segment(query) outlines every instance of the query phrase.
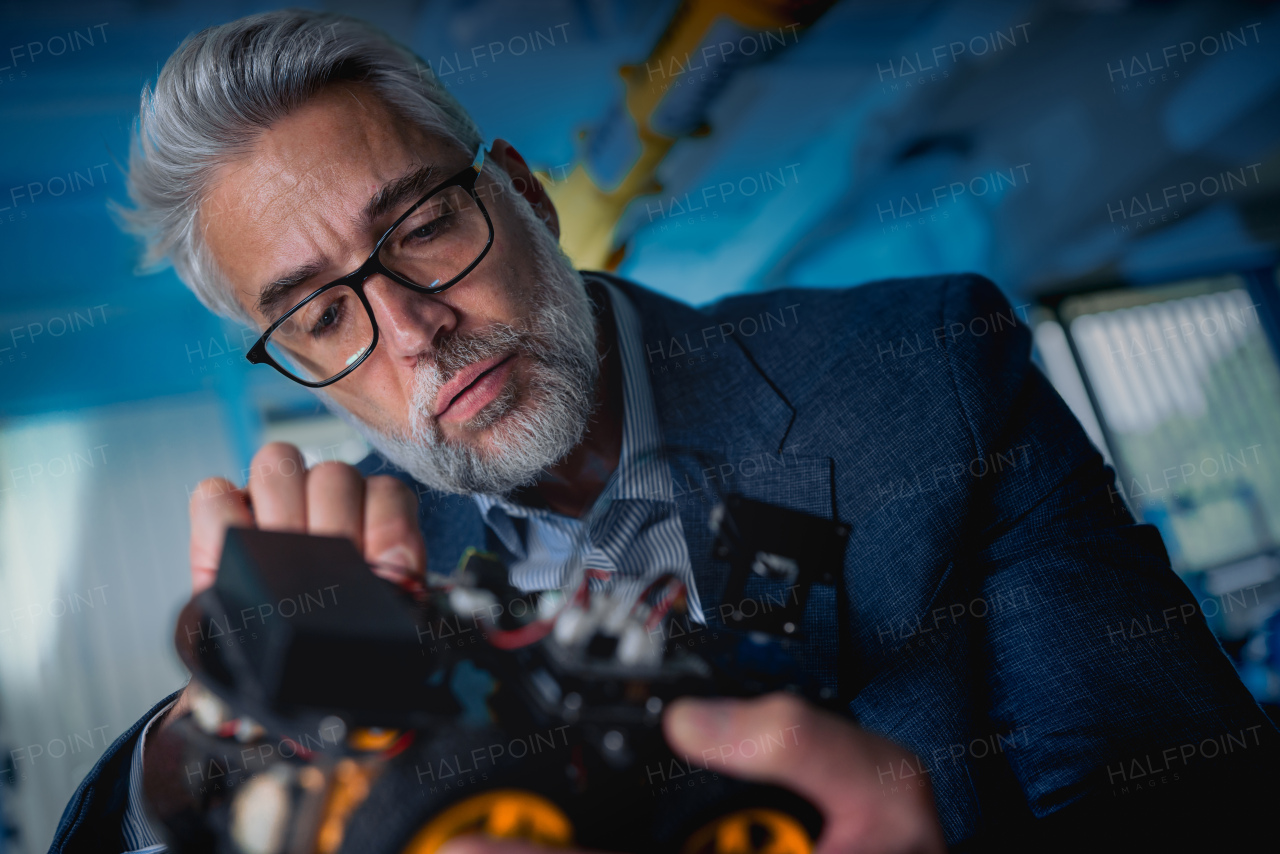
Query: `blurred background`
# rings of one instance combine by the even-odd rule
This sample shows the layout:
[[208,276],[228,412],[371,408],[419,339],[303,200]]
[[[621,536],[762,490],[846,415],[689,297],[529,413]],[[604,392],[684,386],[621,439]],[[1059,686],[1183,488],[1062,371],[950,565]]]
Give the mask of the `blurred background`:
[[[1036,357],[1119,473],[1115,498],[1161,530],[1174,563],[1258,699],[1280,702],[1280,383],[1276,260],[1280,229],[1280,8],[1271,3],[1168,3],[1119,0],[855,2],[851,0],[366,0],[322,5],[366,18],[412,46],[478,121],[487,139],[508,138],[542,174],[565,220],[564,246],[581,267],[607,268],[696,305],[736,292],[792,285],[835,288],[885,278],[974,270],[994,279],[1035,330]],[[242,479],[254,449],[269,438],[296,441],[311,459],[359,460],[366,447],[299,387],[243,359],[257,334],[210,316],[169,272],[138,275],[136,247],[112,223],[106,203],[124,198],[121,168],[141,88],[188,33],[273,6],[212,0],[137,0],[130,3],[0,3],[0,663],[0,851],[44,851],[65,803],[98,754],[157,699],[184,681],[169,642],[174,614],[188,594],[186,501],[200,479],[217,474]]]

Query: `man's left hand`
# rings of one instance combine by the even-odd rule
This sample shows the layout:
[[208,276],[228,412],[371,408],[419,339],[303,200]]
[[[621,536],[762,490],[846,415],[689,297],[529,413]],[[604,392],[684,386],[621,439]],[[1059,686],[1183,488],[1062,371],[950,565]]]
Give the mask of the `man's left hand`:
[[[907,791],[886,793],[880,781],[904,763],[918,764],[910,752],[831,713],[816,708],[789,694],[775,694],[752,700],[679,700],[671,704],[664,718],[664,733],[675,754],[687,756],[690,761],[738,778],[785,787],[810,800],[824,816],[825,824],[814,854],[865,852],[869,854],[930,854],[947,850],[927,780]],[[471,836],[456,838],[440,850],[442,854],[546,854],[547,849],[520,842]],[[734,747],[750,741],[773,744],[782,730],[786,748],[745,752]]]

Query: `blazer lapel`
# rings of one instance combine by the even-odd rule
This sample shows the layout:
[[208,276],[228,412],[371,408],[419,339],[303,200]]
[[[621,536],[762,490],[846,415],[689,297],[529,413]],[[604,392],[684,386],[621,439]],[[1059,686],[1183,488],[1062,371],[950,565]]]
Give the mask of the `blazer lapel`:
[[[641,320],[647,368],[675,487],[675,495],[702,606],[710,624],[720,624],[733,603],[723,603],[728,565],[712,559],[713,535],[709,527],[709,512],[724,493],[731,492],[829,519],[833,518],[834,461],[818,449],[795,448],[786,441],[796,413],[783,392],[761,371],[748,351],[734,335],[722,336],[716,323],[700,312],[620,279],[609,277],[634,303]],[[838,644],[836,591],[830,586],[814,585],[801,627],[807,663],[822,682],[835,690]],[[754,577],[745,589],[747,598],[786,595],[786,589],[772,590],[771,583]]]

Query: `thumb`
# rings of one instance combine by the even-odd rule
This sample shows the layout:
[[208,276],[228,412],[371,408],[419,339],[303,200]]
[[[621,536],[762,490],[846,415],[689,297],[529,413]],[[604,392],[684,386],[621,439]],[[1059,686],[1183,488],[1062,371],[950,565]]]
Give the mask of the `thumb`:
[[779,693],[752,700],[679,700],[671,704],[663,724],[671,748],[692,762],[721,770],[734,777],[782,786],[806,798],[825,815],[828,823],[817,851],[946,851],[928,781],[905,794],[885,793],[879,783],[885,773],[912,759],[906,750],[884,738],[860,729],[849,720],[811,706],[792,695]]
[[751,700],[695,699],[683,698],[672,703],[664,720],[664,732],[673,750],[693,763],[719,769],[738,778],[784,786],[822,806],[832,800],[832,784],[838,780],[843,791],[851,787],[877,789],[874,768],[892,746],[831,713],[816,709],[793,695],[779,693]]

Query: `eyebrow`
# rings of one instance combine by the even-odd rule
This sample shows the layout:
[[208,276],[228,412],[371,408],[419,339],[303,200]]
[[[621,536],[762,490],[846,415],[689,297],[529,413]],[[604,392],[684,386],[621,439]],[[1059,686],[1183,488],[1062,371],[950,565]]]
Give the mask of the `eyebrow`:
[[417,168],[385,183],[369,201],[359,216],[359,223],[366,228],[370,228],[388,213],[411,201],[416,201],[438,182],[438,169],[432,165],[424,165]]
[[[425,194],[437,181],[438,170],[434,165],[418,166],[401,176],[387,182],[373,195],[357,217],[358,226],[370,231],[376,222],[400,206]],[[267,284],[259,293],[256,304],[260,313],[274,322],[278,313],[282,313],[291,294],[302,284],[325,270],[328,266],[324,261],[313,260],[295,268],[287,274]]]
[[312,260],[294,269],[284,276],[269,283],[260,292],[256,301],[257,308],[262,315],[273,322],[289,300],[290,294],[306,281],[324,271],[329,265],[325,262],[318,260]]

